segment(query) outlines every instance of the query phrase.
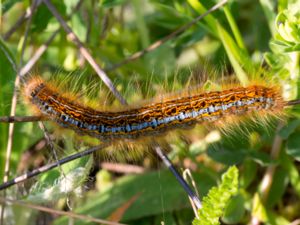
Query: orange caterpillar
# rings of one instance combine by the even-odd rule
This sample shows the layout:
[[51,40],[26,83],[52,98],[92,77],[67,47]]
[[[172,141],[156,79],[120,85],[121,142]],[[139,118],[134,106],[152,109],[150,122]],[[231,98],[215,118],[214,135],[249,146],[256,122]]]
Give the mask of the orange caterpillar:
[[164,100],[158,101],[135,108],[127,109],[123,111],[99,111],[83,105],[77,100],[72,100],[65,95],[60,93],[52,86],[39,77],[34,77],[27,81],[25,87],[25,94],[31,104],[33,104],[40,114],[56,122],[63,127],[72,129],[78,133],[95,137],[103,141],[126,139],[136,139],[141,137],[160,134],[164,132],[178,128],[187,128],[206,121],[216,121],[224,117],[237,116],[256,113],[258,111],[273,115],[282,110],[286,103],[281,97],[280,90],[276,87],[269,87],[261,85],[253,85],[246,87],[237,87],[222,91],[216,91],[205,93],[200,93],[197,91],[179,97],[175,97]]

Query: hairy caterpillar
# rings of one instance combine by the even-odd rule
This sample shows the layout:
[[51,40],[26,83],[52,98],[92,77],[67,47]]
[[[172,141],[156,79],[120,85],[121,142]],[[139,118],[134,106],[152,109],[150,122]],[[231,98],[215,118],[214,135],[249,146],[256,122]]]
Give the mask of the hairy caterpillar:
[[98,138],[103,141],[111,140],[130,139],[136,139],[145,136],[156,135],[173,129],[191,127],[198,123],[218,121],[222,118],[233,116],[238,116],[260,112],[273,115],[277,112],[281,112],[286,103],[281,96],[280,89],[275,86],[256,85],[252,85],[245,87],[235,87],[220,91],[214,91],[205,93],[195,90],[180,96],[175,96],[157,101],[138,107],[131,108],[121,111],[100,111],[84,105],[77,100],[71,99],[67,96],[61,93],[50,84],[46,82],[40,77],[33,77],[27,81],[25,88],[25,94],[31,104],[37,108],[38,112],[56,122],[63,127],[72,129],[79,134],[87,135]]

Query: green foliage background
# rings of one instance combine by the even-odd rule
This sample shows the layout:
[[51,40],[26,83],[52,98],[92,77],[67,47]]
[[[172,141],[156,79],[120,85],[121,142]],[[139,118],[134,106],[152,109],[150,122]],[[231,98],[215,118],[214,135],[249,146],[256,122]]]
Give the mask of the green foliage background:
[[[80,8],[67,22],[101,67],[105,69],[117,88],[129,102],[133,104],[138,101],[161,93],[162,88],[168,91],[183,89],[188,81],[192,70],[194,79],[202,80],[203,73],[196,73],[202,68],[219,72],[208,76],[208,81],[221,78],[221,70],[233,75],[243,84],[247,84],[253,75],[258,76],[263,70],[267,82],[272,79],[282,86],[284,96],[288,99],[299,98],[300,1],[294,0],[280,0],[276,3],[270,0],[256,0],[230,1],[222,8],[206,17],[198,23],[144,56],[111,71],[112,66],[169,34],[181,26],[191,21],[216,3],[212,0],[207,1],[187,0],[160,1],[148,0],[96,0],[83,2]],[[220,180],[220,175],[231,165],[237,165],[239,169],[239,192],[230,202],[221,221],[227,224],[248,224],[254,217],[266,224],[288,224],[300,217],[300,184],[299,171],[300,149],[299,110],[296,106],[288,110],[289,119],[277,130],[278,121],[273,121],[269,129],[259,125],[244,124],[229,136],[222,135],[219,139],[211,140],[216,131],[199,127],[191,132],[189,138],[179,135],[172,139],[169,155],[174,163],[180,168],[191,167],[201,197]],[[22,198],[41,203],[51,202],[51,207],[62,209],[65,205],[66,196],[70,197],[74,211],[99,218],[106,219],[130,202],[129,208],[121,216],[121,221],[130,224],[158,224],[163,221],[167,224],[189,224],[194,218],[187,197],[170,172],[162,169],[156,170],[158,163],[147,165],[147,157],[134,162],[152,171],[143,174],[122,176],[107,171],[99,170],[99,158],[92,163],[92,158],[75,161],[69,168],[63,168],[67,176],[76,168],[86,168],[86,173],[81,174],[84,180],[92,167],[90,176],[95,178],[96,187],[85,184],[80,178],[73,190],[52,192],[51,198],[42,195],[55,185],[59,186],[62,178],[58,169],[41,176],[34,188],[28,189],[28,194]],[[61,30],[37,63],[31,73],[41,73],[45,78],[57,73],[61,80],[67,75],[77,82],[79,90],[95,85],[88,95],[94,99],[105,99],[108,106],[121,105],[115,99],[81,55],[77,47],[67,39],[65,32]],[[22,24],[9,39],[0,38],[0,116],[9,116],[16,74],[14,70],[12,60],[18,65],[21,55],[21,46],[24,39],[25,24]],[[12,177],[24,171],[20,171],[20,167],[30,169],[37,166],[34,162],[22,160],[27,152],[43,139],[43,135],[36,123],[16,123],[10,172]],[[28,62],[37,48],[43,44],[60,25],[43,3],[34,12],[25,48],[24,63]],[[31,3],[31,1],[1,0],[1,36],[6,33]],[[42,214],[20,206],[6,207],[12,213],[6,219],[17,225],[22,215],[22,224],[37,224]],[[61,157],[84,147],[77,138],[63,134],[63,144],[58,143]],[[8,135],[8,124],[0,123],[0,175],[3,176]],[[51,1],[65,19],[79,0]],[[273,182],[265,198],[261,188],[263,175],[270,169],[274,167]],[[16,114],[22,116],[32,114],[19,98]],[[274,157],[271,152],[275,138],[279,138],[281,142],[279,155]],[[53,224],[66,224],[68,219],[63,217],[55,219]],[[8,190],[8,197],[15,197],[16,187]],[[50,154],[45,146],[42,154],[46,159]],[[76,189],[88,185],[84,192]],[[79,221],[75,224],[83,224],[89,221]],[[131,202],[132,198],[138,195],[137,199]],[[247,130],[246,135],[239,132]],[[49,216],[51,222],[55,218]],[[78,191],[84,196],[79,197]]]

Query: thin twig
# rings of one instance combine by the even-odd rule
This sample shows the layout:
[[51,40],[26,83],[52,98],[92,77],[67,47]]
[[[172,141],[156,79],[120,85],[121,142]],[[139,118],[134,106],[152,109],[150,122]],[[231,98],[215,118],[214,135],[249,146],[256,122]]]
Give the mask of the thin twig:
[[50,120],[44,117],[38,116],[2,116],[4,117],[0,117],[0,122],[8,123],[23,122],[32,122],[41,121],[45,121]]
[[[66,181],[67,179],[67,178],[60,164],[59,163],[59,158],[58,158],[56,150],[55,150],[53,141],[47,129],[42,121],[38,122],[38,123],[40,127],[43,132],[45,138],[49,147],[50,147],[50,151],[51,150],[53,155],[56,162],[58,162],[58,168],[60,172]],[[67,204],[69,207],[69,202],[70,200],[68,195],[67,200]]]
[[171,162],[167,156],[162,150],[160,146],[153,140],[152,141],[156,154],[158,155],[165,165],[173,174],[177,180],[188,194],[188,195],[192,200],[197,208],[198,209],[202,208],[202,205],[200,200],[196,194],[194,192],[183,178],[178,172]]
[[[39,121],[39,126],[42,131],[43,131],[44,137],[46,139],[47,143],[51,150],[53,154],[55,161],[59,162],[59,159],[56,152],[54,147],[53,140],[52,140],[50,135],[47,129],[42,121]],[[64,178],[66,178],[65,174],[62,169],[60,165],[58,163],[58,167],[60,171],[63,175]]]
[[[22,77],[30,71],[30,70],[37,61],[46,50],[47,49],[49,45],[58,33],[60,29],[59,27],[51,36],[46,42],[46,43],[41,46],[35,53],[33,56],[28,62],[20,71],[20,76]],[[53,144],[47,131],[45,127],[41,122],[40,125],[50,146],[53,152],[55,159],[58,160],[58,158],[53,146]],[[80,0],[72,11],[68,17],[68,19],[79,9],[83,1],[84,0]],[[45,118],[39,117],[34,117],[36,118],[31,117],[31,119],[36,119],[39,121],[46,120]]]
[[6,48],[5,49],[3,45],[0,45],[0,48],[2,52],[8,60],[11,65],[11,66],[14,71],[14,72],[18,73],[17,65],[16,64],[14,60]]
[[[6,42],[10,37],[23,23],[24,22],[29,18],[31,17],[33,12],[31,8],[31,7],[27,9],[25,13],[24,13],[19,17],[14,25],[3,35],[3,38]],[[36,4],[36,8],[43,2],[40,0],[38,0]]]
[[[41,56],[47,49],[48,47],[55,37],[59,32],[61,28],[58,28],[43,45],[38,48],[38,49],[27,63],[26,65],[21,68],[20,72],[20,76],[22,77],[28,73]],[[0,122],[12,123],[17,122],[29,122],[40,121],[44,121],[48,120],[47,118],[39,116],[2,116],[4,117],[0,117]],[[79,9],[81,4],[82,4],[83,0],[80,0],[72,11],[68,17],[69,20],[73,14]],[[14,65],[13,61],[11,60],[13,64],[13,66],[17,73],[16,65]],[[38,4],[42,3],[41,2],[40,0]],[[9,57],[6,58],[10,59]]]
[[[10,160],[12,145],[13,141],[14,125],[12,122],[9,127],[9,131],[7,147],[6,156],[6,161],[4,173],[4,182],[7,181],[8,177],[9,170],[10,164]],[[20,82],[20,78],[19,73],[15,81],[13,98],[12,99],[12,103],[10,116],[15,116],[17,100],[17,90],[19,86]],[[29,29],[31,22],[32,17],[30,17],[27,22],[26,28],[24,36],[24,40],[22,46],[20,57],[19,69],[21,67],[23,63],[23,57],[25,49],[26,42],[28,35]],[[31,11],[33,12],[36,6],[37,1],[35,0],[34,0],[31,6]]]
[[[3,182],[9,181],[8,180],[10,168],[10,164],[12,148],[14,131],[14,123],[10,123],[9,125],[8,138],[6,151],[5,164]],[[24,35],[24,39],[22,44],[20,56],[20,60],[18,68],[21,68],[23,63],[23,58],[26,44],[32,19],[32,13],[35,11],[37,2],[39,0],[34,0],[31,5],[30,10],[32,12],[28,19]],[[14,87],[14,91],[12,101],[10,116],[15,116],[16,110],[18,92],[17,91],[19,87],[20,83],[20,74],[18,73],[16,77]],[[4,219],[5,203],[3,203],[1,208],[0,215],[0,223],[2,224],[4,223]],[[4,191],[2,196],[6,197],[6,192]]]
[[[195,193],[198,197],[199,199],[199,194],[197,189],[195,181],[192,175],[192,174],[189,169],[185,169],[183,172],[183,176],[186,181],[188,182],[188,178],[190,182],[188,183],[191,183],[193,188],[194,188],[195,192]],[[194,213],[195,217],[199,219],[198,211],[197,208],[194,203],[192,199],[189,196],[189,199],[191,203]]]
[[73,154],[55,162],[48,164],[39,168],[33,170],[15,178],[0,185],[0,190],[3,190],[9,187],[18,183],[23,182],[30,178],[34,177],[40,174],[50,170],[58,166],[58,165],[62,165],[69,162],[74,160],[91,154],[99,150],[101,150],[109,146],[109,145],[110,144],[106,143],[101,145],[90,148],[84,151]]
[[[79,158],[89,155],[99,150],[101,150],[109,146],[111,144],[107,143],[104,143],[104,144],[90,148],[90,149],[68,156],[62,159],[47,165],[41,167],[30,172],[24,174],[18,177],[4,183],[0,185],[0,190],[3,190],[9,187],[18,183],[23,182],[30,178],[34,177],[40,174],[50,170],[56,167]],[[155,144],[154,148],[157,154],[162,160],[169,170],[174,174],[176,178],[184,189],[192,199],[198,209],[201,208],[201,203],[198,197],[197,196],[191,189],[186,182],[182,177],[177,171],[168,158],[163,152],[159,145]]]
[[57,210],[50,208],[42,206],[29,203],[22,201],[9,199],[0,197],[0,202],[5,203],[10,203],[14,205],[24,206],[24,207],[33,209],[49,213],[64,216],[68,216],[68,217],[82,220],[87,221],[95,222],[100,224],[115,225],[125,225],[123,224],[109,221],[91,217],[89,216],[84,215],[75,213],[68,211],[69,212]]
[[25,66],[21,68],[20,73],[21,77],[25,76],[32,68],[35,64],[40,58],[45,51],[46,51],[50,44],[59,32],[60,30],[60,28],[58,28],[50,37],[45,43],[38,48],[38,49],[26,64]]
[[[29,72],[38,60],[47,49],[56,36],[59,32],[61,28],[60,26],[56,31],[53,32],[53,33],[47,41],[42,45],[41,45],[24,67],[20,70],[20,76],[22,77]],[[83,1],[84,0],[80,0],[77,4],[72,10],[72,11],[69,16],[68,14],[67,20],[69,20],[76,11],[79,10],[80,7]]]
[[67,24],[59,13],[54,6],[49,0],[42,0],[51,12],[56,18],[66,32],[68,37],[72,42],[76,44],[80,52],[90,64],[98,75],[103,81],[110,90],[121,103],[125,105],[127,104],[126,101],[117,90],[114,86],[110,79],[106,74],[100,67],[96,62],[89,52],[84,46],[83,44],[68,25]]
[[7,41],[10,37],[23,23],[28,17],[31,13],[29,10],[25,10],[27,11],[21,15],[16,22],[3,36],[3,40]]
[[298,100],[294,100],[288,101],[286,105],[288,106],[299,105],[300,103],[300,99],[296,99]]
[[124,60],[114,65],[109,68],[105,69],[105,71],[109,72],[114,70],[120,67],[141,57],[147,53],[156,49],[166,42],[175,37],[179,34],[192,26],[198,22],[206,16],[215,11],[225,4],[226,4],[228,0],[222,0],[217,4],[215,5],[203,14],[194,19],[190,22],[184,25],[168,35],[150,45],[150,46],[143,50],[135,53]]

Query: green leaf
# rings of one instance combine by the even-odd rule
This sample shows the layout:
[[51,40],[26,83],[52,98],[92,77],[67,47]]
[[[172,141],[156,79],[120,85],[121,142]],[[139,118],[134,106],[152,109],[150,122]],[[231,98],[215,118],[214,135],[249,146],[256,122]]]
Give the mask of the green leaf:
[[284,41],[288,44],[296,44],[300,42],[300,29],[299,24],[300,18],[298,12],[296,12],[296,13],[291,10],[285,10],[283,11],[277,15],[276,22],[276,29],[280,36],[277,38],[279,38]]
[[272,211],[267,209],[263,204],[259,196],[261,196],[257,193],[254,194],[253,203],[251,216],[256,218],[260,221],[265,224],[283,225],[287,225],[291,223],[286,219],[277,214],[272,212]]
[[300,161],[300,138],[299,138],[300,133],[299,131],[290,135],[288,139],[287,140],[286,150],[287,154],[288,154],[294,158],[295,160]]
[[175,49],[171,48],[170,44],[166,43],[159,48],[152,52],[148,54],[145,58],[147,62],[149,70],[154,70],[152,71],[160,76],[164,76],[167,74],[169,74],[175,69],[176,61],[174,50]]
[[290,181],[298,196],[299,198],[300,196],[300,175],[298,169],[294,164],[294,160],[290,157],[284,152],[282,152],[281,156],[282,164],[281,164],[283,168],[287,171]]
[[247,75],[243,69],[241,65],[245,66],[247,68],[251,68],[251,64],[252,64],[246,53],[239,49],[237,45],[234,41],[233,39],[228,33],[222,26],[218,24],[217,27],[218,35],[226,51],[228,57],[235,72],[237,77],[241,83],[241,84],[246,85],[250,82]]
[[252,160],[250,159],[246,159],[243,163],[242,171],[240,181],[240,186],[244,188],[245,189],[254,181],[257,176],[258,165]]
[[220,147],[218,148],[213,144],[208,147],[207,154],[209,157],[218,162],[222,163],[226,165],[231,165],[241,163],[245,158],[247,154],[245,150],[232,146],[222,145],[224,146],[218,145]]
[[72,10],[76,7],[80,0],[63,0],[63,2],[65,6],[67,14],[71,14]]
[[286,171],[281,168],[278,168],[275,173],[273,177],[273,181],[269,192],[268,197],[266,204],[269,207],[267,208],[271,208],[281,200],[289,181]]
[[149,23],[154,24],[169,30],[179,29],[177,28],[189,22],[193,19],[184,14],[179,13],[176,9],[170,6],[156,2],[155,1],[154,5],[156,12],[150,19],[149,17]]
[[[81,203],[77,209],[73,209],[78,213],[88,215],[98,218],[107,218],[122,205],[126,204],[132,197],[137,195],[139,196],[125,212],[122,219],[126,223],[132,220],[158,214],[169,212],[176,210],[181,210],[185,208],[190,208],[190,203],[186,194],[170,171],[164,170],[165,171],[151,172],[139,175],[130,175],[119,179],[108,189],[100,193],[92,193]],[[206,194],[211,186],[215,183],[212,178],[204,174],[193,174],[197,187],[200,187],[200,195]],[[60,218],[53,224],[66,224],[67,218]],[[75,224],[88,224],[81,221]],[[161,200],[163,200],[163,206],[161,201]]]
[[198,210],[198,218],[193,221],[193,225],[216,225],[220,224],[219,219],[224,213],[224,210],[227,206],[232,196],[238,192],[238,170],[235,166],[231,166],[227,171],[222,177],[222,181],[220,185],[216,187],[211,188],[207,196],[203,197],[202,208]]
[[264,152],[254,151],[249,151],[249,155],[252,160],[259,164],[263,166],[267,166],[273,163],[273,161],[270,155]]
[[[50,11],[45,4],[41,4],[33,15],[31,30],[31,32],[39,33],[45,30],[52,19],[56,22],[56,20]],[[60,0],[51,0],[52,3],[60,14],[61,14],[62,17],[66,17],[66,8],[62,1]]]
[[225,210],[224,215],[221,220],[227,224],[236,224],[240,222],[241,222],[246,210],[244,204],[245,204],[245,200],[243,196],[240,194],[239,194],[231,198]]
[[83,21],[81,16],[79,14],[75,14],[72,18],[71,20],[72,26],[74,32],[77,36],[82,42],[85,42],[87,30],[87,28]]
[[290,135],[294,133],[296,129],[300,126],[300,119],[296,119],[289,121],[288,124],[286,124],[281,130],[280,128],[279,134],[283,139],[287,139]]
[[47,26],[51,18],[53,17],[51,13],[45,4],[41,4],[38,9],[35,13],[32,20],[31,31],[32,32],[37,32],[35,33],[41,32],[46,29]]
[[14,6],[16,3],[21,2],[21,0],[4,0],[2,4],[0,3],[1,8],[2,12],[3,13],[7,12],[10,8]]
[[128,1],[126,0],[100,0],[100,6],[106,8],[110,8],[124,4],[124,3]]
[[274,8],[276,3],[274,1],[270,0],[261,0],[259,1],[266,16],[268,22],[269,28],[272,34],[276,33],[275,32],[274,22],[275,20],[276,15],[274,11]]

